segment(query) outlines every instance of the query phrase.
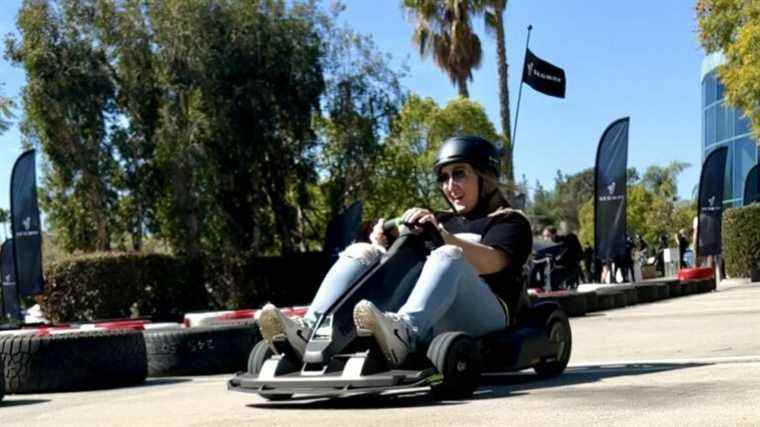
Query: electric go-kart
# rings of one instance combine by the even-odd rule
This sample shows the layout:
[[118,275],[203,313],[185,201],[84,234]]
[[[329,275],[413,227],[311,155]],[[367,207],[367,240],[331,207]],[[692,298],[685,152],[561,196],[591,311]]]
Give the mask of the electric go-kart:
[[275,343],[276,352],[263,340],[256,345],[250,354],[247,372],[239,373],[227,383],[230,390],[256,393],[269,400],[285,400],[297,395],[320,397],[383,392],[388,390],[430,386],[436,399],[456,399],[469,397],[479,385],[480,373],[518,371],[532,367],[540,377],[554,376],[563,372],[570,358],[572,337],[567,316],[555,302],[545,302],[529,305],[519,311],[514,325],[482,337],[472,337],[456,331],[442,333],[434,337],[428,347],[411,354],[400,368],[389,367],[374,338],[357,336],[352,315],[354,307],[361,299],[368,299],[383,311],[397,311],[408,297],[431,250],[443,244],[440,232],[431,225],[421,227],[400,225],[398,237],[384,256],[350,287],[345,294],[320,316],[307,343],[303,359],[285,342]]

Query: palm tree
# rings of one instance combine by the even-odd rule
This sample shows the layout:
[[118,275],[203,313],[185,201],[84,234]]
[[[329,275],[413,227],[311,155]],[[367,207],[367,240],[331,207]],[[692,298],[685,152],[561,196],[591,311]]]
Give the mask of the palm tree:
[[482,0],[476,3],[477,8],[483,10],[486,30],[490,34],[496,39],[497,47],[497,56],[499,87],[499,95],[501,123],[503,136],[502,167],[504,171],[507,182],[514,183],[513,152],[513,148],[511,138],[511,129],[509,100],[508,77],[508,65],[506,55],[504,23],[503,15],[507,6],[508,0]]
[[468,98],[468,81],[472,81],[472,70],[479,67],[482,56],[482,50],[479,38],[472,29],[470,16],[475,11],[473,7],[477,2],[465,0],[403,0],[403,5],[410,17],[416,24],[413,36],[414,43],[419,47],[420,55],[424,58],[431,54],[437,66],[447,73],[451,81],[458,89],[460,96]]

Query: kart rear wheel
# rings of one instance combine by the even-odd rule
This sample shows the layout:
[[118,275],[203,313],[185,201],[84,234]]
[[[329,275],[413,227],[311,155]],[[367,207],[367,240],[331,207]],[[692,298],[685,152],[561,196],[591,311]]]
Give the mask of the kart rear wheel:
[[559,350],[556,358],[550,361],[542,361],[538,364],[534,366],[534,370],[541,378],[550,378],[561,374],[565,369],[570,359],[572,344],[572,336],[569,322],[566,316],[561,311],[555,311],[549,318],[546,329],[547,335],[550,342],[559,344]]
[[[262,340],[256,344],[250,354],[248,361],[248,374],[258,375],[265,361],[271,357],[274,353],[265,340]],[[279,401],[291,399],[292,394],[282,393],[259,393],[264,399],[272,401]]]
[[470,397],[478,386],[482,367],[482,359],[477,342],[462,332],[447,332],[439,335],[434,338],[427,352],[427,357],[442,376],[441,382],[431,386],[433,397],[437,400],[447,400],[464,399]]

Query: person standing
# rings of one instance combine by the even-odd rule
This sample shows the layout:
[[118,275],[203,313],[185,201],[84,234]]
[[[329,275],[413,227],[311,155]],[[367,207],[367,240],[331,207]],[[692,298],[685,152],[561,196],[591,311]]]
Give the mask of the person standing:
[[676,235],[678,247],[680,264],[681,268],[686,268],[687,264],[685,256],[689,245],[689,241],[687,237],[687,229],[680,229]]

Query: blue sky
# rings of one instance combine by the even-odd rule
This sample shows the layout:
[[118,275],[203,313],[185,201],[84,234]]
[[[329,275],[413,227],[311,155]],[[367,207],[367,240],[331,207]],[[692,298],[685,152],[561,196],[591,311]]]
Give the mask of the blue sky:
[[[564,100],[545,96],[524,86],[515,151],[516,176],[525,175],[532,187],[537,179],[546,187],[552,188],[557,169],[571,173],[593,166],[597,141],[606,126],[617,118],[630,115],[629,165],[643,171],[649,164],[665,165],[674,160],[692,163],[679,179],[679,196],[689,199],[699,177],[700,149],[700,66],[704,55],[698,43],[693,8],[694,0],[626,1],[510,0],[506,14],[507,49],[510,74],[511,108],[514,116],[525,45],[526,27],[532,23],[531,49],[535,54],[565,69],[567,77],[567,94]],[[403,81],[406,88],[422,96],[430,96],[442,105],[457,95],[457,91],[430,59],[421,59],[411,41],[413,25],[404,15],[399,0],[345,0],[346,10],[340,17],[358,32],[372,35],[380,50],[394,55],[397,64],[406,61],[410,68],[409,76]],[[483,31],[482,21],[478,20],[475,25],[481,36],[485,57],[470,86],[470,98],[483,106],[498,129],[499,115],[495,43]],[[15,127],[0,137],[0,207],[8,208],[9,175],[15,158],[21,152],[19,131]],[[18,97],[24,82],[24,72],[4,59],[0,60],[0,79],[3,95]],[[0,4],[0,35],[15,32],[15,19],[21,0],[3,0]]]

